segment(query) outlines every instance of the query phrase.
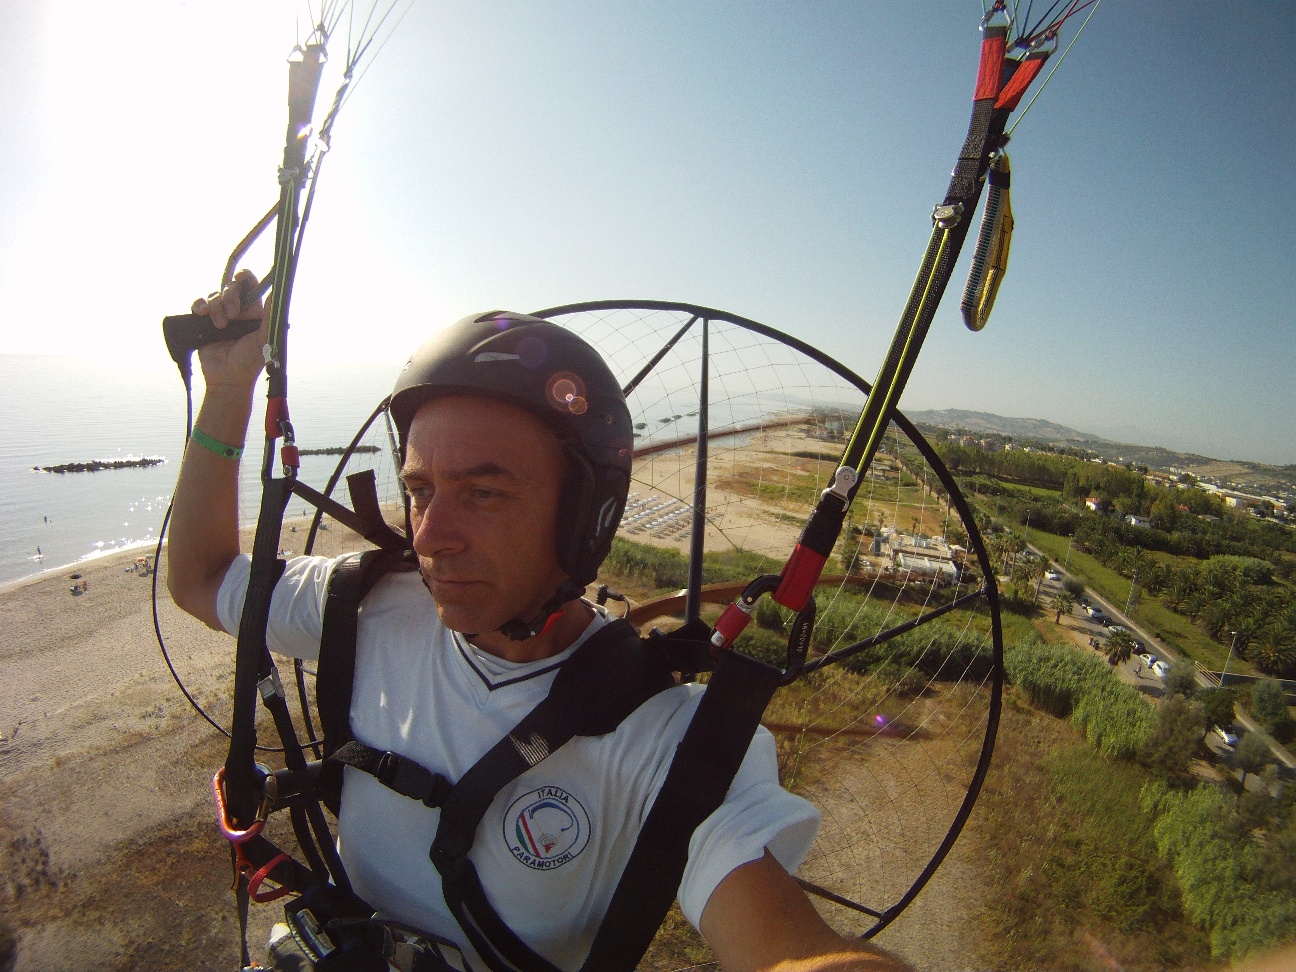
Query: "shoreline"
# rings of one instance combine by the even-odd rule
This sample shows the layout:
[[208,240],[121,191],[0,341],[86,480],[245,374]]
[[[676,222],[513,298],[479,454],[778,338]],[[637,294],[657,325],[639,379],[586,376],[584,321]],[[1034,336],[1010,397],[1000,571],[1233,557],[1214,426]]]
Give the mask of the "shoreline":
[[157,549],[157,539],[149,541],[142,541],[102,552],[89,554],[78,560],[61,565],[44,568],[38,572],[21,578],[0,582],[0,597],[36,583],[52,579],[55,573],[66,571],[78,572],[90,569],[90,565],[101,565],[117,559],[123,559],[128,555],[138,556],[137,550],[146,549],[152,551]]
[[[156,551],[158,547],[158,537],[127,542],[122,546],[87,554],[76,560],[53,566],[43,567],[34,573],[10,580],[0,581],[0,596],[19,590],[31,584],[52,579],[53,575],[62,571],[84,571],[96,565],[129,555],[138,556],[140,550]],[[283,522],[284,532],[291,534],[290,527],[309,527],[312,516],[285,516]],[[251,537],[256,525],[254,521],[240,525],[240,532],[247,540],[248,550],[250,553]],[[346,530],[327,517],[324,522],[332,525],[333,529]],[[325,540],[322,534],[317,540],[317,546]]]

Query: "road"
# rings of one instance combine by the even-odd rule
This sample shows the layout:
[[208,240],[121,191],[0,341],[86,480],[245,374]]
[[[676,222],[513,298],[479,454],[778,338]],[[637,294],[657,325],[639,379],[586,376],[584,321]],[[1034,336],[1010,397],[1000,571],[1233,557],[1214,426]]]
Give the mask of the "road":
[[[1101,608],[1104,614],[1125,627],[1146,646],[1145,650],[1168,662],[1176,660],[1183,656],[1159,639],[1151,635],[1108,601],[1086,586],[1086,596],[1091,603]],[[1116,666],[1118,677],[1150,696],[1160,698],[1165,692],[1160,678],[1146,669],[1136,655],[1128,661]],[[1268,742],[1271,754],[1283,770],[1283,775],[1289,779],[1296,775],[1296,758],[1283,747],[1269,737],[1249,715],[1239,709],[1235,713],[1235,721],[1248,732],[1258,732]],[[1065,621],[1073,640],[1082,647],[1088,647],[1089,638],[1097,639],[1101,643],[1108,634],[1105,627],[1090,620],[1078,604]],[[1209,733],[1205,742],[1234,776],[1241,776],[1232,759],[1232,752]],[[1051,596],[1059,591],[1063,583],[1071,575],[1060,567],[1055,567],[1062,579],[1058,581],[1044,581],[1040,592]],[[1251,774],[1246,781],[1248,790],[1263,785],[1257,774]],[[1195,679],[1200,688],[1215,687],[1199,671]],[[1030,548],[1038,556],[1044,556],[1040,551]]]

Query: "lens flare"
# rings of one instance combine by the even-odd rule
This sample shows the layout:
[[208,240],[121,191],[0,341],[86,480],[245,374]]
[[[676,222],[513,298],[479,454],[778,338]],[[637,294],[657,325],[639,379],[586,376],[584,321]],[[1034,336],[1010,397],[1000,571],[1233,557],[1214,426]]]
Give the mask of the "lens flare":
[[588,403],[585,397],[583,383],[578,376],[566,372],[553,375],[549,380],[547,390],[550,403],[559,410],[575,415],[583,415],[588,409]]

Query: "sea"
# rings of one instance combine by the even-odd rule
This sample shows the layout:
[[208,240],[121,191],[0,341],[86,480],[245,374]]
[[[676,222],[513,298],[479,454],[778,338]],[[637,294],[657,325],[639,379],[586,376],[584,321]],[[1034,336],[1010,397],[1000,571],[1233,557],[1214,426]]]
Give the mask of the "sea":
[[[141,556],[156,543],[178,472],[185,441],[186,408],[184,387],[177,370],[167,360],[147,364],[74,356],[0,355],[0,585],[67,567],[120,550],[138,548]],[[290,373],[289,402],[299,446],[307,449],[344,447],[392,386],[401,364],[325,364],[295,363]],[[239,513],[245,523],[255,522],[259,504],[262,440],[258,433],[265,395],[261,382],[242,472]],[[59,474],[37,471],[45,465],[157,456],[165,461],[154,466]],[[338,457],[303,456],[300,477],[308,484],[323,489]],[[201,381],[195,378],[194,413],[201,398]],[[288,513],[304,513],[295,500]]]

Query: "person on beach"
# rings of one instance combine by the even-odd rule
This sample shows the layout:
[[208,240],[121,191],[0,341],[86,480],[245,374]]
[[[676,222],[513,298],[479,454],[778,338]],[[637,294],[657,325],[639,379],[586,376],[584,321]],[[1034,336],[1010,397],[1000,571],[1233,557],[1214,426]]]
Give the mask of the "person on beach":
[[[493,312],[459,321],[418,350],[398,380],[392,403],[419,571],[384,575],[367,597],[360,612],[350,721],[354,738],[456,780],[546,696],[561,665],[611,618],[580,595],[609,548],[628,490],[632,436],[628,411],[614,377],[593,349],[561,327],[523,315]],[[527,945],[560,968],[580,967],[643,821],[702,693],[697,685],[666,688],[603,736],[578,737],[538,762],[498,794],[479,829],[470,857],[499,916]],[[841,938],[823,921],[788,871],[799,865],[818,830],[818,811],[779,786],[774,740],[763,728],[753,740],[723,804],[694,831],[677,901],[726,969],[851,970],[904,968],[903,964],[862,941]],[[265,329],[236,341],[211,344],[200,352],[206,390],[177,486],[169,545],[168,586],[178,606],[217,630],[237,633],[250,564],[240,549],[237,510],[238,457],[246,437]],[[439,814],[347,765],[338,822],[340,853],[355,891],[385,915],[456,942],[473,970],[484,966],[443,899],[440,876],[427,855]],[[338,562],[316,556],[290,559],[272,599],[268,638],[273,649],[300,658],[317,658],[328,578]],[[193,306],[222,329],[231,318],[259,318],[260,305],[240,309],[241,279],[233,287]],[[527,391],[539,372],[545,393]]]

